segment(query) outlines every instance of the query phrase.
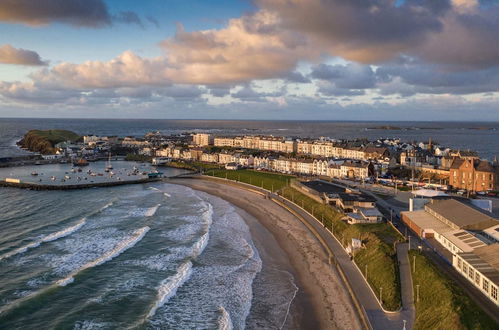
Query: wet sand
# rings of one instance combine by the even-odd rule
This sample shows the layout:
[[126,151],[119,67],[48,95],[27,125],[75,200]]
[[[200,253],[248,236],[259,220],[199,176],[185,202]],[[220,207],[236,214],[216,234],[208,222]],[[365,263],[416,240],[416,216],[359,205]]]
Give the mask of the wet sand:
[[[174,184],[181,184],[210,194],[221,198],[233,204],[238,212],[245,220],[250,228],[255,243],[260,253],[264,254],[263,259],[278,263],[284,267],[290,265],[289,269],[295,279],[298,290],[297,294],[290,307],[290,314],[283,328],[310,329],[360,329],[361,326],[347,289],[342,286],[341,280],[336,270],[328,264],[328,257],[318,241],[300,220],[280,206],[256,193],[230,185],[202,179],[171,179],[166,182]],[[285,255],[274,252],[278,250],[284,251]],[[274,246],[277,242],[279,249]]]

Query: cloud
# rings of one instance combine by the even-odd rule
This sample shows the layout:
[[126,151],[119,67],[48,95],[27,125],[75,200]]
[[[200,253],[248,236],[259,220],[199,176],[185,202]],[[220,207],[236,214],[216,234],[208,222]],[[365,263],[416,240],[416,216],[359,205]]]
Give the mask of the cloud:
[[326,80],[334,84],[337,88],[344,89],[362,89],[373,88],[376,83],[376,79],[373,69],[368,65],[363,65],[355,63],[349,63],[345,65],[333,65],[321,64],[313,67],[310,76],[316,79]]
[[0,22],[15,23],[20,23],[32,26],[46,25],[54,22],[83,27],[92,27],[94,28],[108,26],[115,22],[143,25],[136,13],[126,11],[115,14],[110,14],[104,0],[4,0],[0,2]]
[[8,44],[0,46],[0,63],[7,64],[13,64],[31,66],[43,66],[48,65],[48,61],[42,61],[42,60],[37,52],[20,48],[15,48]]
[[114,22],[115,21],[127,24],[135,24],[143,28],[144,28],[144,26],[141,20],[138,15],[134,12],[130,11],[123,11],[113,15]]

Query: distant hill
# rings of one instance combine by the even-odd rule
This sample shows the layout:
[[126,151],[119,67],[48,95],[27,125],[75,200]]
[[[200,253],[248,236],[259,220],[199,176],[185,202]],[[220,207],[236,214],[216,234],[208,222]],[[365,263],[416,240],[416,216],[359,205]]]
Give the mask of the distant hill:
[[18,145],[29,150],[33,152],[38,152],[42,154],[52,154],[56,152],[54,146],[58,143],[66,141],[74,142],[79,140],[80,136],[72,131],[64,130],[29,130],[24,136],[18,143]]

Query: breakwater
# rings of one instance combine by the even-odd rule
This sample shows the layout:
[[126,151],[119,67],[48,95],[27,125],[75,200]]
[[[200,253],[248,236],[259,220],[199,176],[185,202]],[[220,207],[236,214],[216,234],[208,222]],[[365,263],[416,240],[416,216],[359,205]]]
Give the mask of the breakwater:
[[11,187],[24,189],[37,190],[66,190],[85,189],[99,187],[107,187],[123,185],[134,184],[139,184],[152,182],[161,181],[161,178],[141,178],[143,179],[131,180],[127,180],[107,182],[81,183],[83,184],[42,184],[30,182],[14,182],[0,181],[0,187]]

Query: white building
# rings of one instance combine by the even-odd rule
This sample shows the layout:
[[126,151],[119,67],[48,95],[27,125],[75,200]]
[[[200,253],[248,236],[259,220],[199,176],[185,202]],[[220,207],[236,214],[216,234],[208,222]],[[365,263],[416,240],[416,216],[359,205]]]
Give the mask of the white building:
[[211,140],[211,136],[210,134],[202,133],[192,134],[193,142],[193,144],[197,146],[206,146],[210,145]]
[[463,253],[459,253],[453,256],[452,262],[454,267],[469,281],[497,306],[499,307],[498,291],[499,289],[499,243],[481,247],[475,249],[471,252]]

